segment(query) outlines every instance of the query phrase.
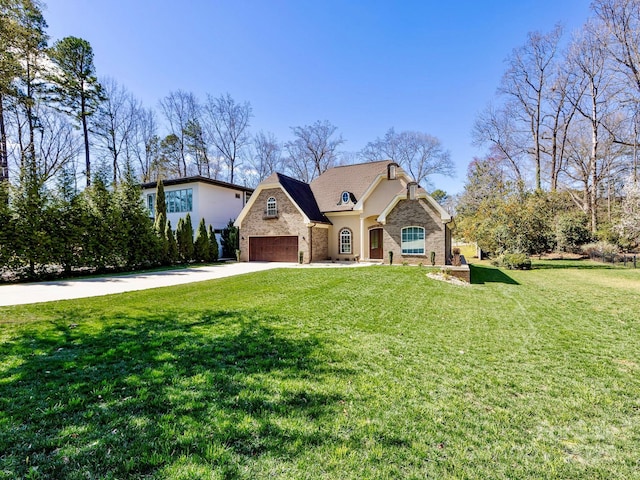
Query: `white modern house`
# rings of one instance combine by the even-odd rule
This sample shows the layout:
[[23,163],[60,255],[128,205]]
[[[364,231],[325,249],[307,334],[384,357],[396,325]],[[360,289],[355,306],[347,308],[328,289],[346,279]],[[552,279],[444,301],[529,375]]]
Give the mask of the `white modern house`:
[[[253,192],[253,189],[201,176],[193,176],[175,179],[168,179],[163,181],[167,210],[167,217],[173,229],[177,228],[178,220],[185,217],[189,213],[191,217],[194,231],[203,217],[207,226],[211,225],[218,232],[227,226],[229,220],[235,220]],[[155,182],[141,184],[143,198],[150,212],[150,216],[154,217],[154,209],[157,183]]]

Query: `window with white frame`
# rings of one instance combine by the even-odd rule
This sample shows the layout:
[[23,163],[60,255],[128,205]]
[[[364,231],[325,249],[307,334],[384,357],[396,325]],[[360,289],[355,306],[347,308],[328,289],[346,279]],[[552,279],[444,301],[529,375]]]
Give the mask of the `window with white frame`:
[[269,197],[267,201],[266,208],[266,215],[269,216],[276,216],[277,214],[277,203],[275,198],[273,197]]
[[424,255],[425,251],[425,228],[413,226],[403,228],[401,232],[401,254]]
[[344,227],[339,234],[340,246],[339,250],[340,254],[352,254],[352,234],[350,230]]

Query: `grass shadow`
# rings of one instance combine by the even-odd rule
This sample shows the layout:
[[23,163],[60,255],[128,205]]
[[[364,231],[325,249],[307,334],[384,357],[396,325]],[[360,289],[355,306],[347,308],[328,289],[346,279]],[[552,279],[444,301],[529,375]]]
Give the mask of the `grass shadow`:
[[470,264],[471,276],[471,284],[500,283],[514,285],[518,285],[520,284],[503,271],[495,267],[474,265],[475,264]]
[[214,469],[226,477],[235,477],[249,458],[261,455],[279,457],[296,455],[300,449],[330,441],[328,433],[308,428],[309,422],[335,415],[344,396],[327,389],[321,381],[329,369],[313,355],[320,343],[313,338],[295,339],[269,327],[280,322],[278,318],[255,318],[251,311],[206,311],[188,321],[179,321],[176,314],[116,319],[100,330],[84,330],[82,314],[70,313],[54,322],[55,328],[43,334],[34,329],[25,332],[0,346],[0,445],[3,467],[0,478],[115,478],[168,475],[166,470],[178,461],[192,461]]
[[595,261],[588,259],[579,259],[573,260],[535,260],[532,265],[533,269],[539,270],[544,269],[572,269],[595,270],[606,270],[618,268],[624,268],[623,265],[614,265]]

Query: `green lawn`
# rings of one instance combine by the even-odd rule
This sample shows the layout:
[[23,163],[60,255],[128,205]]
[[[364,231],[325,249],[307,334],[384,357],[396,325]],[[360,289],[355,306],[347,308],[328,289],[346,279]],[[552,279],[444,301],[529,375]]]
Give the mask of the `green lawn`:
[[426,278],[426,269],[415,267],[385,267],[278,270],[183,286],[90,299],[0,309],[0,479],[172,478],[419,479],[429,478],[546,479],[640,479],[640,270],[613,269],[589,262],[537,263],[531,272],[505,271],[474,265],[474,286],[458,287]]

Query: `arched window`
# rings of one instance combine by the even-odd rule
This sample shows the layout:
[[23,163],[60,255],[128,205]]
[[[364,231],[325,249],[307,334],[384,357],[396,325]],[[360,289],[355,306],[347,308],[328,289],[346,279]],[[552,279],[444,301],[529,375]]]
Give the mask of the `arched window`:
[[401,250],[402,254],[417,255],[424,255],[425,251],[425,229],[422,227],[417,227],[413,226],[403,228],[401,232]]
[[350,199],[350,197],[349,192],[345,191],[344,191],[341,198],[342,200],[342,204],[345,204],[349,203]]
[[273,197],[269,197],[267,201],[266,210],[266,215],[269,216],[277,216],[277,206],[276,199]]
[[347,228],[343,228],[339,234],[340,245],[339,250],[340,254],[352,254],[352,235],[351,231]]

